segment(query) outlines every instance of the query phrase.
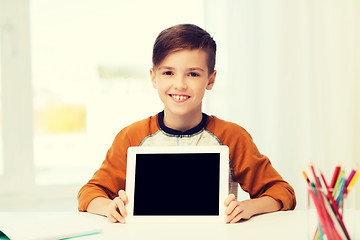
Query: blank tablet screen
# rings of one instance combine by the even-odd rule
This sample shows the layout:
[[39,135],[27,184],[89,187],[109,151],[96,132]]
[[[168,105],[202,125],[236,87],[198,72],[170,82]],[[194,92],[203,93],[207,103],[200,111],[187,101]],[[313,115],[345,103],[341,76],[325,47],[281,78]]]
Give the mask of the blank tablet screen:
[[168,153],[138,153],[136,156],[133,216],[140,216],[215,216],[219,215],[220,160],[220,153],[178,153],[174,154]]

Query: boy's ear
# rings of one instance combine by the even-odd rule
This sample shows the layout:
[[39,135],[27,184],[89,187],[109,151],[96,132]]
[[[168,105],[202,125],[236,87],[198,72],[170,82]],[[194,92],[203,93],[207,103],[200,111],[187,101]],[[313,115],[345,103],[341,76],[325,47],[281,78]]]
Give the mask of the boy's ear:
[[156,71],[152,68],[150,68],[150,75],[151,79],[154,89],[157,89],[156,75]]
[[215,81],[216,75],[216,71],[215,69],[211,75],[210,75],[208,83],[206,87],[206,90],[211,90],[213,88]]

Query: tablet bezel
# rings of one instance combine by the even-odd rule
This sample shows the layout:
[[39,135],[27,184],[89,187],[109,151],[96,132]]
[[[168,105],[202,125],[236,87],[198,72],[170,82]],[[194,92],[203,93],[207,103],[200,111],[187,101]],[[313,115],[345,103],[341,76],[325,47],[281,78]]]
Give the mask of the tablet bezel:
[[[151,147],[128,147],[127,162],[126,185],[126,191],[129,201],[126,207],[128,215],[126,218],[126,223],[137,222],[187,222],[191,221],[206,222],[224,222],[225,216],[225,207],[224,202],[228,194],[229,176],[229,150],[228,146],[220,145],[222,146],[173,146],[159,147],[155,146]],[[133,216],[134,208],[134,194],[135,178],[136,156],[138,154],[158,154],[160,153],[170,154],[199,153],[219,153],[220,155],[219,198],[219,215],[215,216],[156,216],[158,215],[150,216]]]

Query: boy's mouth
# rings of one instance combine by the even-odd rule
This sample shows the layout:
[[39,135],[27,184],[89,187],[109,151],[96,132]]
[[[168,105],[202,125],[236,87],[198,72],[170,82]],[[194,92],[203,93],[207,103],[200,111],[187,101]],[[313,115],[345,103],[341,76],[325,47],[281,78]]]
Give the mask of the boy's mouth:
[[170,97],[176,102],[185,102],[186,100],[190,98],[190,96],[186,95],[173,94],[169,94]]

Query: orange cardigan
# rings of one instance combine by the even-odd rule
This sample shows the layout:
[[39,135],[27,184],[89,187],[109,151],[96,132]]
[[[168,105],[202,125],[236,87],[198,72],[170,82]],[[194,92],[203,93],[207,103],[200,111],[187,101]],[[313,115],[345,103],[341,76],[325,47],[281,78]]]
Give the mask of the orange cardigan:
[[295,209],[296,201],[294,190],[277,172],[272,166],[268,158],[264,155],[260,154],[250,135],[243,128],[236,124],[219,119],[214,116],[209,116],[203,113],[203,118],[200,124],[192,129],[182,132],[168,128],[163,124],[163,111],[158,114],[134,123],[120,131],[115,138],[113,143],[107,153],[106,157],[101,166],[95,173],[91,179],[81,188],[78,194],[78,207],[79,211],[86,211],[89,204],[95,197],[103,197],[112,199],[118,196],[118,191],[125,188],[126,174],[127,152],[128,147],[133,146],[145,146],[204,145],[227,145],[229,150],[231,181],[239,184],[244,191],[248,192],[251,198],[257,198],[263,196],[269,196],[282,203],[281,210]]

